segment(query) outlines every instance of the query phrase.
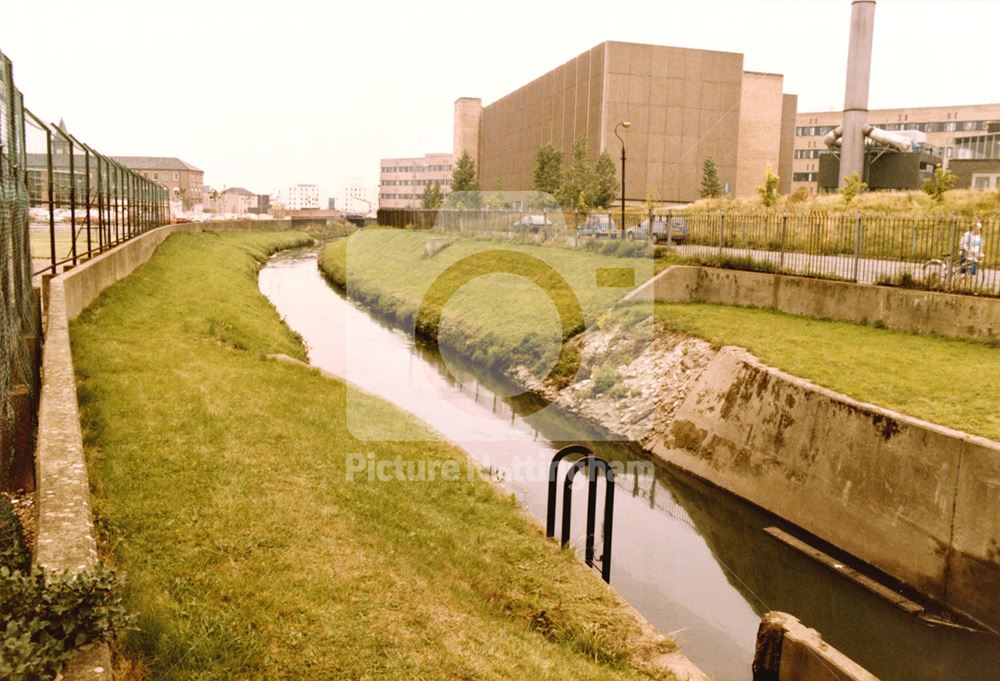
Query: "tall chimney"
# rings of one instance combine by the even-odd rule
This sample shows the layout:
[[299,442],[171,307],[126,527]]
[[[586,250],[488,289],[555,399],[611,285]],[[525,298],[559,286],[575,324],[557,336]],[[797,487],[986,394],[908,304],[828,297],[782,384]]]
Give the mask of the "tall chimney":
[[864,174],[864,127],[867,121],[870,72],[875,6],[875,0],[852,0],[852,8],[845,99],[845,105],[842,124],[843,130],[840,167],[838,185],[843,188],[846,178],[857,172],[862,178]]

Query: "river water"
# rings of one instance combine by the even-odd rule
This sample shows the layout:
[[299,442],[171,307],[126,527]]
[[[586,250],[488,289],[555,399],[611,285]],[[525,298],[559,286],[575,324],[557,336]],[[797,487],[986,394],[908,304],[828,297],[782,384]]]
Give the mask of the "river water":
[[[439,354],[365,311],[328,285],[319,274],[314,254],[275,257],[260,273],[259,285],[289,326],[303,337],[312,364],[341,377],[413,414],[486,467],[537,517],[544,521],[546,501],[545,467],[557,448],[573,442],[589,443],[600,457],[621,463],[625,471],[616,484],[611,585],[659,630],[676,638],[685,654],[717,681],[748,681],[760,615],[769,610],[787,611],[821,632],[826,640],[885,681],[1000,680],[1000,644],[993,638],[961,630],[929,626],[771,538],[762,529],[773,525],[794,532],[792,527],[729,494],[665,465],[655,463],[626,443],[601,442],[601,433],[573,416],[529,398],[508,398],[518,391],[498,377]],[[574,544],[581,544],[586,485],[576,483]]]

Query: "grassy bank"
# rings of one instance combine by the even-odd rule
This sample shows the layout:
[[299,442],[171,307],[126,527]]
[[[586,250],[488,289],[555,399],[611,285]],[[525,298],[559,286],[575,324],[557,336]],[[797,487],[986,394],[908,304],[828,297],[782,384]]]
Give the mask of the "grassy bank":
[[[595,321],[609,307],[652,274],[652,259],[602,254],[588,250],[462,238],[434,255],[426,253],[425,244],[434,234],[399,230],[366,230],[322,250],[318,265],[327,278],[378,312],[427,337],[437,338],[442,346],[453,349],[484,366],[504,371],[519,365],[534,367],[542,376],[557,360],[561,343]],[[447,292],[429,295],[421,312],[424,296],[437,278],[454,285],[470,280],[452,296]],[[567,312],[567,323],[560,323],[559,310]]]
[[[129,604],[139,612],[139,629],[128,637],[127,652],[147,678],[444,679],[466,678],[627,679],[648,677],[637,660],[665,646],[639,638],[638,627],[617,599],[569,553],[550,544],[516,504],[473,473],[463,452],[438,441],[384,443],[355,441],[345,423],[345,385],[301,367],[264,359],[273,352],[303,358],[303,347],[256,288],[255,273],[266,252],[295,243],[295,234],[177,234],[164,243],[149,263],[99,297],[71,328],[101,549],[130,578]],[[370,453],[380,460],[451,462],[462,471],[460,482],[347,481],[346,456]],[[423,426],[378,399],[352,395],[372,419],[417,430]]]
[[765,363],[847,395],[923,419],[1000,441],[1000,413],[996,410],[1000,380],[1000,349],[984,343],[912,334],[842,322],[804,318],[770,310],[710,304],[656,304],[656,316],[672,329],[702,337],[717,345],[737,345],[747,349]]

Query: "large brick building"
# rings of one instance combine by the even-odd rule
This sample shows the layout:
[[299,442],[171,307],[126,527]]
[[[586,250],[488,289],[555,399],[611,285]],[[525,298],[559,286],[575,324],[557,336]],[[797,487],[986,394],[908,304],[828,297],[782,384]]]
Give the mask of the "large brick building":
[[414,158],[381,158],[379,198],[379,208],[416,208],[421,206],[421,201],[424,190],[430,184],[437,184],[444,195],[450,192],[453,162],[452,153],[434,153]]
[[203,204],[204,172],[194,166],[174,157],[122,156],[113,156],[114,161],[160,184],[169,190],[171,198],[181,202],[183,210],[190,210],[195,206]]
[[541,145],[550,141],[568,157],[575,139],[585,136],[592,160],[606,150],[617,160],[622,150],[614,133],[618,122],[630,121],[630,129],[623,134],[627,147],[626,200],[639,203],[650,197],[658,201],[687,202],[697,199],[704,159],[711,156],[718,168],[720,179],[734,195],[750,195],[762,182],[768,165],[782,177],[782,191],[790,188],[796,96],[783,94],[783,76],[743,71],[743,54],[609,41],[600,44],[483,108],[479,99],[458,99],[455,109],[455,155],[468,151],[477,161],[481,186],[513,191],[531,189],[535,155]]

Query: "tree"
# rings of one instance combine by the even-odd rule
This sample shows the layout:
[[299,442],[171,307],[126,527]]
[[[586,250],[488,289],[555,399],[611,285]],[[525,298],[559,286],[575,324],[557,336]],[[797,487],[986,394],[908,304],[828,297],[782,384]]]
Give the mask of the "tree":
[[510,204],[506,199],[500,187],[499,179],[495,185],[494,191],[487,196],[485,202],[485,207],[494,210],[500,210],[510,208]]
[[549,194],[556,197],[560,189],[562,180],[562,165],[563,159],[562,152],[555,147],[551,142],[545,142],[537,151],[533,177],[534,183],[533,189],[537,192]]
[[617,178],[614,163],[608,151],[603,151],[599,156],[595,168],[595,193],[593,199],[593,205],[603,208],[609,207],[619,192],[620,184]]
[[476,172],[475,164],[466,150],[456,163],[453,171],[451,192],[446,199],[448,205],[461,208],[466,207],[478,207],[481,202],[479,181]]
[[857,195],[867,190],[868,187],[866,183],[862,181],[860,176],[856,171],[849,177],[845,177],[845,185],[840,191],[845,203],[849,205]]
[[588,159],[588,145],[586,137],[580,136],[573,145],[572,159],[570,165],[564,172],[558,198],[561,205],[568,208],[585,212],[594,205],[594,200],[597,195],[597,180],[595,168]]
[[421,206],[425,209],[435,209],[441,207],[443,198],[439,185],[435,182],[428,182],[422,195]]
[[766,207],[773,207],[777,202],[778,194],[777,190],[780,178],[774,174],[771,166],[767,164],[766,171],[765,180],[764,184],[755,189],[760,195],[762,204]]
[[938,205],[944,202],[944,193],[953,188],[956,182],[956,177],[951,171],[944,169],[940,164],[934,167],[933,177],[925,181],[922,188]]
[[712,157],[705,157],[703,165],[703,172],[699,195],[702,198],[719,198],[723,193],[723,187],[719,180],[717,168]]

